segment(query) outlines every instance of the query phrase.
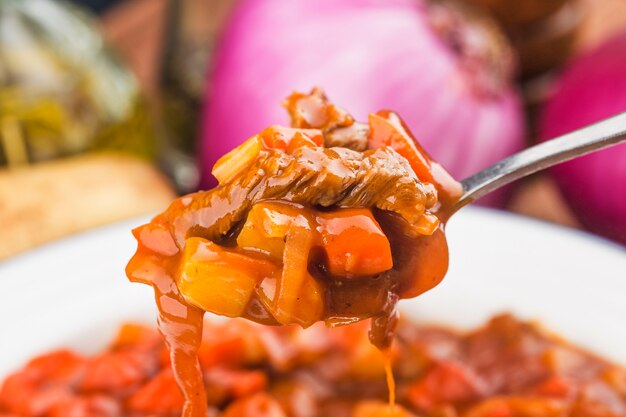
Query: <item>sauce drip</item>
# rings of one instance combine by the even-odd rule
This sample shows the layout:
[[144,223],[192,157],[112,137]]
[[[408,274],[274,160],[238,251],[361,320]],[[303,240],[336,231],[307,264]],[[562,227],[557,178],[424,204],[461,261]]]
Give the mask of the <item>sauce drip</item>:
[[393,372],[392,363],[392,357],[390,349],[380,350],[384,357],[384,361],[386,381],[388,390],[388,399],[389,407],[392,412],[395,407],[396,403],[396,387],[395,380]]
[[141,226],[133,231],[138,243],[138,249],[125,270],[131,280],[148,284],[153,286],[158,310],[158,328],[168,348],[176,381],[185,399],[183,417],[205,417],[207,408],[207,403],[203,377],[197,355],[202,337],[204,311],[187,303],[178,290],[174,279],[181,254],[167,228],[163,216],[159,216],[147,225]]

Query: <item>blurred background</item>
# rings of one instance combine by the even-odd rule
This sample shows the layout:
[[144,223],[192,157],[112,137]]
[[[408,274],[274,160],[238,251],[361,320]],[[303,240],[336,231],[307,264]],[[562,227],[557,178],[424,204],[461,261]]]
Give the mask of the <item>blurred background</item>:
[[[626,110],[626,0],[203,0],[0,0],[0,260],[72,233],[130,217],[162,211],[176,195],[213,186],[210,168],[219,156],[269,124],[289,122],[279,103],[292,91],[321,86],[333,101],[363,120],[368,112],[386,108],[397,110],[427,150],[459,180],[514,152]],[[479,203],[588,231],[626,245],[626,145],[621,145],[534,176]]]

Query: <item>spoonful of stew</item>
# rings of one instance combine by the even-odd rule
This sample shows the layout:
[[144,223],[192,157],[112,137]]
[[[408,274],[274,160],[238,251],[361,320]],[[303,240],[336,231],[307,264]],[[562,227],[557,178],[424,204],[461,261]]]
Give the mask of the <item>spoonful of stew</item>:
[[[426,154],[396,113],[387,110],[370,114],[367,123],[356,122],[348,113],[332,104],[319,88],[307,94],[294,93],[283,103],[291,117],[291,127],[270,126],[221,158],[211,171],[220,183],[216,188],[181,197],[149,223],[133,230],[139,247],[125,270],[130,280],[153,286],[159,311],[159,328],[168,346],[177,382],[185,398],[184,417],[204,417],[206,413],[206,393],[197,357],[205,311],[228,317],[243,317],[266,325],[296,325],[307,327],[320,320],[333,327],[371,318],[370,341],[384,352],[391,343],[397,319],[396,305],[400,299],[415,297],[436,286],[448,271],[448,252],[444,229],[445,221],[464,204],[519,177],[624,138],[626,115],[606,123],[622,125],[621,136],[596,133],[605,127],[601,126],[580,135],[565,157],[548,143],[524,152],[459,183]],[[596,138],[592,145],[585,145],[587,137]],[[571,137],[557,143],[569,145]],[[391,395],[394,381],[389,377]]]

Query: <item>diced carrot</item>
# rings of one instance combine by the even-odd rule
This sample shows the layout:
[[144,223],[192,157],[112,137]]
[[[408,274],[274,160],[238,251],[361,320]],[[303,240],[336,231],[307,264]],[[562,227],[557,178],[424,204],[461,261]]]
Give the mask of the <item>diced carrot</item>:
[[0,410],[6,410],[17,413],[26,408],[26,405],[30,397],[36,390],[36,386],[31,379],[26,375],[24,371],[20,371],[7,377],[0,387]]
[[528,417],[560,417],[571,414],[569,409],[572,405],[565,401],[549,398],[544,398],[533,396],[505,396],[501,397],[493,397],[474,405],[463,414],[463,417],[515,417],[519,416]]
[[222,413],[220,417],[288,417],[276,399],[265,393],[258,393],[252,396],[240,399],[234,402]]
[[44,380],[59,383],[64,383],[76,380],[85,362],[83,358],[68,350],[59,350],[38,357],[30,361],[25,367],[24,372],[35,381],[40,382]]
[[244,397],[248,396],[266,389],[268,385],[268,380],[267,376],[263,371],[257,370],[243,370],[231,369],[221,366],[210,369],[205,372],[205,383],[209,386],[219,386],[224,392],[228,399]]
[[419,179],[424,182],[434,183],[431,171],[430,159],[417,143],[411,135],[401,119],[395,112],[387,111],[380,111],[369,116],[370,135],[368,145],[369,149],[374,149],[389,146],[402,156],[407,159],[413,170]]
[[461,402],[478,399],[484,395],[484,389],[480,380],[467,368],[460,364],[451,362],[441,362],[434,365],[423,378],[419,380],[410,386],[407,393],[407,399],[414,406],[422,410],[428,411],[439,404]]
[[41,388],[32,384],[24,374],[16,374],[6,379],[0,395],[0,406],[8,411],[21,416],[42,416],[55,406],[71,399],[73,395],[71,389],[65,386],[55,384]]
[[129,348],[150,348],[157,347],[161,342],[161,338],[155,330],[147,326],[136,323],[124,323],[120,328],[112,344],[112,349]]
[[121,416],[121,406],[114,398],[103,395],[92,395],[84,397],[75,397],[67,401],[65,401],[53,407],[47,415],[49,417],[117,417]]
[[359,335],[360,343],[354,345],[349,354],[348,367],[346,372],[349,377],[361,380],[373,380],[385,378],[385,364],[384,357],[379,349],[377,348],[367,340],[367,332],[363,336]]
[[351,417],[414,417],[414,415],[403,407],[398,405],[392,406],[385,402],[370,400],[365,400],[357,403],[353,410]]
[[256,160],[264,146],[259,136],[255,135],[217,160],[212,169],[212,173],[220,184],[227,183],[232,180]]
[[327,255],[329,272],[334,275],[348,277],[377,274],[393,268],[393,261],[389,241],[369,209],[340,209],[327,213],[319,213],[317,219],[323,242],[323,247]]
[[55,408],[64,404],[71,400],[74,396],[74,395],[71,389],[65,386],[53,386],[45,387],[33,393],[24,404],[25,409],[17,413],[29,416],[40,416],[45,415]]
[[198,351],[198,358],[202,367],[206,369],[219,364],[224,365],[233,365],[241,363],[244,359],[245,343],[241,335],[231,335],[222,333],[219,337],[212,338],[211,340],[203,340]]
[[488,400],[473,406],[464,414],[464,417],[514,417],[515,415],[512,410],[508,403],[504,400],[499,398]]
[[257,284],[264,278],[278,273],[279,267],[269,261],[235,252],[225,249],[214,243],[202,238],[193,237],[187,240],[181,263],[181,272],[177,278],[177,284],[180,291],[187,301],[203,310],[230,317],[237,317],[243,314]]
[[440,193],[440,200],[449,203],[459,197],[462,193],[462,186],[439,164],[433,161],[415,139],[399,116],[393,111],[382,111],[369,115],[370,135],[367,146],[372,149],[388,146],[407,159],[416,175],[421,181],[434,184]]
[[620,368],[622,367],[613,366],[606,371],[602,376],[603,378],[608,384],[625,398],[626,398],[626,369]]
[[242,319],[230,321],[226,327],[228,328],[228,332],[235,336],[243,338],[244,350],[239,359],[243,360],[243,363],[247,365],[257,365],[263,363],[267,358],[268,354],[265,345],[262,343],[259,329],[265,329],[266,326],[259,325],[250,321]]
[[14,413],[27,416],[39,415],[56,403],[67,398],[71,392],[71,388],[77,384],[85,364],[85,360],[69,350],[59,350],[33,359],[20,371],[7,377],[0,388],[0,409],[5,408]]
[[504,404],[498,404],[486,412],[484,413],[482,417],[514,417],[515,415],[508,405]]
[[572,391],[572,386],[570,382],[563,378],[558,376],[552,376],[541,383],[534,388],[532,391],[540,395],[554,397],[567,397]]
[[171,368],[166,368],[131,395],[127,400],[126,405],[129,410],[140,413],[151,413],[169,415],[180,415],[183,409],[184,399],[182,394],[177,385]]
[[129,350],[120,350],[122,351],[106,352],[91,358],[86,365],[84,375],[79,386],[80,390],[84,392],[89,392],[100,391],[118,395],[124,394],[133,388],[138,386],[150,377],[157,371],[158,365],[158,357],[153,353]]

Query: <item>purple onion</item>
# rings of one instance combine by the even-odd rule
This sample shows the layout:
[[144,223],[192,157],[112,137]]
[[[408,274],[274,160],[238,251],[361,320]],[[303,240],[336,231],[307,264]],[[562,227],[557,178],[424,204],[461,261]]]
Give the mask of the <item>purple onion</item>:
[[[541,137],[546,140],[598,121],[616,114],[626,111],[626,31],[602,44],[598,47],[574,59],[565,69],[557,83],[556,90],[544,109],[540,126]],[[626,145],[619,145],[612,148],[571,161],[556,167],[552,171],[564,196],[583,225],[592,231],[626,244]]]
[[[481,17],[456,9],[414,0],[243,0],[235,10],[223,34],[215,59],[204,116],[201,160],[205,186],[213,186],[210,168],[219,157],[254,134],[271,124],[287,124],[289,119],[279,103],[294,90],[308,91],[314,86],[321,86],[333,102],[349,111],[359,120],[367,121],[367,114],[382,109],[392,109],[400,114],[427,151],[457,178],[463,178],[520,149],[523,145],[523,118],[518,95],[511,83],[512,60],[508,46],[498,31]],[[491,197],[490,204],[502,204],[501,194]]]
[[[557,84],[554,94],[546,105],[542,114],[539,133],[544,141],[622,112],[626,110],[626,31],[602,44],[598,47],[576,58],[566,67]],[[584,226],[594,232],[626,244],[626,144],[618,146],[571,161],[556,167],[552,171],[567,201]]]

